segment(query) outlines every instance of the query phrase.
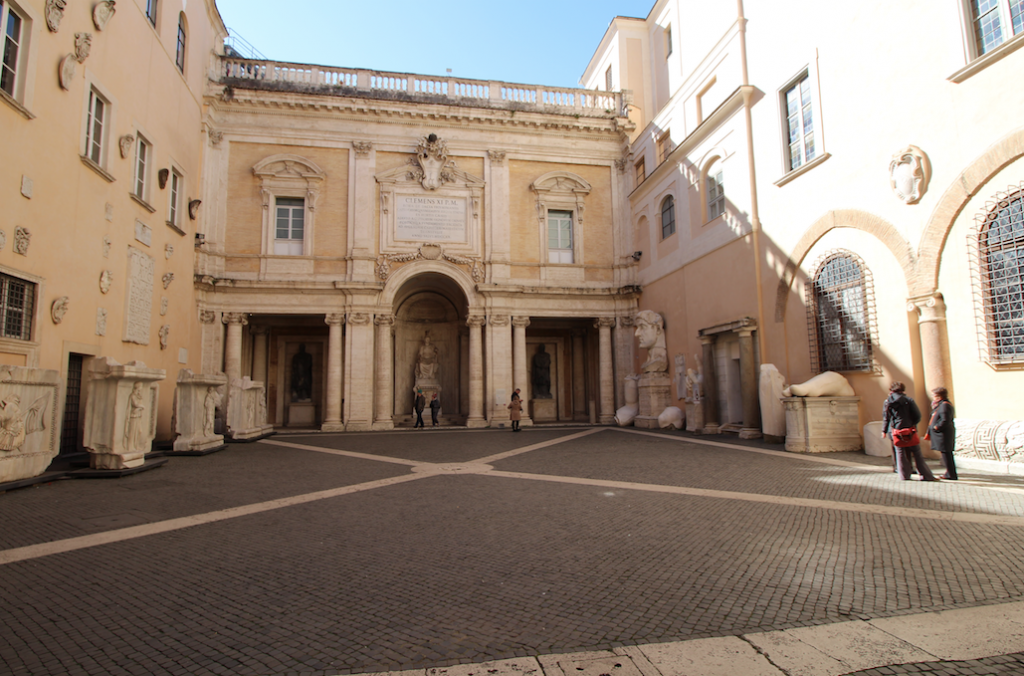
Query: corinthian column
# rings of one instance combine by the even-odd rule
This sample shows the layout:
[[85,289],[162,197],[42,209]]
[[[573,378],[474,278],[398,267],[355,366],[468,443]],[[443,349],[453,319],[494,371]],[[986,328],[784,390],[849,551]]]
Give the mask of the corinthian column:
[[376,359],[375,412],[373,430],[390,430],[394,428],[393,417],[394,407],[393,384],[393,353],[392,332],[395,319],[394,315],[377,315],[374,319],[376,330]]
[[327,377],[326,408],[322,431],[329,432],[344,431],[342,420],[342,326],[345,320],[344,314],[333,313],[326,315],[325,322],[329,327],[329,333],[327,361]]
[[716,334],[699,336],[702,344],[703,383],[704,425],[703,434],[720,434],[719,414],[715,352]]
[[[513,389],[519,389],[524,402],[527,395],[528,387],[529,370],[527,364],[526,328],[530,325],[529,317],[512,317],[513,331]],[[528,425],[532,424],[525,406],[523,407],[521,424]]]
[[467,427],[476,428],[488,426],[483,414],[484,402],[482,327],[485,322],[485,318],[480,316],[469,316],[466,323],[469,328],[469,381],[470,401],[469,416],[467,420]]
[[600,318],[595,322],[595,326],[599,331],[599,368],[600,402],[599,423],[604,424],[611,424],[614,420],[614,408],[615,400],[612,342],[611,329],[616,323],[615,318]]
[[222,320],[227,327],[227,332],[225,348],[225,372],[228,378],[229,389],[231,381],[241,378],[241,367],[242,327],[248,324],[246,313],[224,313]]
[[949,349],[946,322],[946,307],[941,293],[935,293],[921,297],[911,298],[908,303],[908,311],[917,313],[921,340],[926,392],[930,395],[931,390],[938,387],[952,389],[949,376],[950,370]]

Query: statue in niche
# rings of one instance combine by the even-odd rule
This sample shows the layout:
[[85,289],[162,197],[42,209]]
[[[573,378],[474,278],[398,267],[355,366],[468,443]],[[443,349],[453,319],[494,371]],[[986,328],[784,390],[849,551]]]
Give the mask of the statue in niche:
[[128,403],[128,416],[125,433],[125,444],[128,451],[146,451],[145,445],[145,431],[143,427],[143,419],[146,407],[142,382],[135,382]]
[[44,395],[36,400],[27,411],[22,411],[20,407],[21,401],[20,396],[13,394],[0,401],[0,450],[7,451],[17,451],[24,443],[28,435],[45,429],[45,421],[44,412],[49,400],[49,394]]
[[533,390],[532,394],[534,399],[548,399],[552,398],[550,369],[551,363],[551,356],[546,351],[545,345],[542,342],[532,360],[532,377],[531,381]]
[[436,380],[438,376],[439,366],[438,360],[439,352],[439,348],[431,343],[430,338],[429,331],[425,331],[424,337],[417,354],[417,360],[415,368],[415,375],[417,380]]
[[666,343],[664,332],[664,321],[661,315],[648,309],[637,313],[634,321],[636,326],[635,335],[639,338],[640,347],[648,350],[648,359],[641,367],[642,373],[655,372],[666,372],[668,367]]
[[204,436],[214,436],[216,409],[220,402],[220,398],[215,387],[209,386],[204,401],[204,408],[203,431]]
[[306,347],[304,343],[299,345],[299,352],[294,355],[292,359],[291,383],[292,397],[292,402],[299,402],[310,401],[312,397],[312,384],[313,362],[312,355],[306,352]]

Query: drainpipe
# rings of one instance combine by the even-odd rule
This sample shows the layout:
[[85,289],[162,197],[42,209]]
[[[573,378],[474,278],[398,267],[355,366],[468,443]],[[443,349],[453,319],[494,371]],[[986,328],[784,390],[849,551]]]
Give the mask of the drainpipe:
[[742,76],[742,87],[747,135],[748,160],[751,201],[751,216],[754,256],[756,294],[758,329],[758,344],[762,362],[767,358],[765,333],[766,327],[764,318],[763,287],[761,257],[761,227],[759,216],[753,137],[752,110],[752,100],[754,89],[749,84],[748,65],[746,43],[746,19],[744,13],[743,0],[737,0],[737,4]]

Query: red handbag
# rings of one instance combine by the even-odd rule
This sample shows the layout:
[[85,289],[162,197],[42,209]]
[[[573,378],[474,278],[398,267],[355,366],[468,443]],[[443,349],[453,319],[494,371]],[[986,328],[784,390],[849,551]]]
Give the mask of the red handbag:
[[897,429],[893,430],[893,442],[895,446],[901,448],[914,446],[920,444],[920,440],[918,435],[917,428],[911,428]]

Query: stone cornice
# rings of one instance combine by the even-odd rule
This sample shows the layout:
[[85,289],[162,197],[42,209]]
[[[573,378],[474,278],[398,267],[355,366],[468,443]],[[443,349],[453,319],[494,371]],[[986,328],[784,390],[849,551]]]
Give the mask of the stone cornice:
[[410,101],[396,101],[251,89],[232,89],[230,99],[220,93],[218,86],[212,83],[204,100],[212,109],[224,114],[237,112],[290,114],[303,113],[334,117],[341,116],[361,120],[371,117],[380,123],[399,124],[422,124],[425,120],[435,125],[447,123],[453,126],[480,125],[489,127],[520,128],[533,132],[540,131],[587,133],[620,137],[627,132],[616,117],[590,117],[509,109],[460,106]]

